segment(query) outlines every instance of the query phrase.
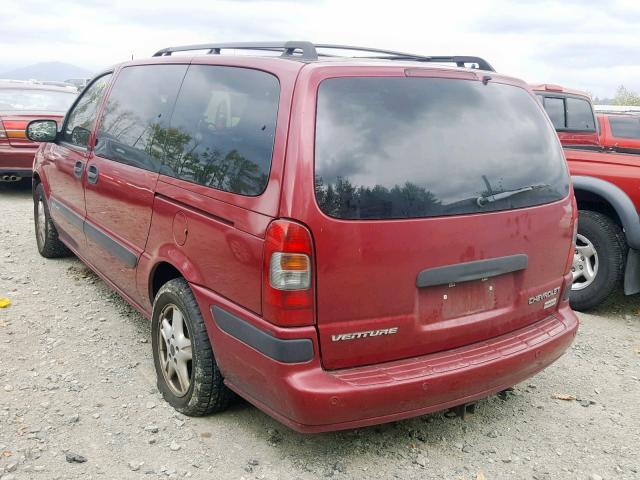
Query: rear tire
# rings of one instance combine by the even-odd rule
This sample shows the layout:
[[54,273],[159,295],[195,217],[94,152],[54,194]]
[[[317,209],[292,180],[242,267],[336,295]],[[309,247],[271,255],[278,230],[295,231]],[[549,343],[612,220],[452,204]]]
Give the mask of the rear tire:
[[188,416],[201,416],[222,411],[227,408],[233,397],[232,392],[225,386],[223,377],[217,365],[203,319],[199,307],[187,282],[182,278],[176,278],[163,285],[155,297],[152,316],[152,345],[158,388],[166,401],[178,411]]
[[[627,247],[622,230],[612,219],[605,215],[597,212],[586,210],[580,210],[578,222],[578,246],[576,247],[572,269],[574,276],[574,282],[570,296],[570,303],[573,309],[581,311],[591,309],[601,304],[621,285],[623,277],[627,251]],[[591,270],[591,274],[585,276],[586,270]],[[591,261],[588,252],[595,250],[595,254],[591,253]]]
[[58,258],[70,256],[72,253],[59,239],[57,230],[51,218],[45,195],[43,185],[40,183],[36,185],[34,193],[34,220],[36,239],[38,250],[41,256],[48,258]]

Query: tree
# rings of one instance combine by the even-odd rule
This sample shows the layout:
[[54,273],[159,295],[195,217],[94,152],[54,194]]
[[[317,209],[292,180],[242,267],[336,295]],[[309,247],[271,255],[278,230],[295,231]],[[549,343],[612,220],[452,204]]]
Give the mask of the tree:
[[612,105],[636,106],[640,106],[640,95],[637,93],[627,89],[624,85],[620,85],[617,90],[615,96],[612,101]]

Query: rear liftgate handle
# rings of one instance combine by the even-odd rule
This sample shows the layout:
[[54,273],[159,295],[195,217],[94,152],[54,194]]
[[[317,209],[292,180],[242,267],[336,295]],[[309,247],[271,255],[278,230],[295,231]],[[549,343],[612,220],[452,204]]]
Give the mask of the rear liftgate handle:
[[98,180],[99,175],[99,171],[96,165],[90,165],[87,170],[87,178],[88,182],[92,184],[96,184]]

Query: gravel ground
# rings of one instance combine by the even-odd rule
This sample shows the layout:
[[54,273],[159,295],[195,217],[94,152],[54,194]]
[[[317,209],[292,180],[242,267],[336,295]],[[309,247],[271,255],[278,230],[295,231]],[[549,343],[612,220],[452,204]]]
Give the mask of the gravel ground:
[[[576,342],[565,356],[541,374],[518,386],[504,399],[495,397],[479,402],[475,414],[463,420],[438,413],[406,421],[332,434],[303,435],[292,432],[242,400],[225,413],[205,418],[189,418],[175,412],[162,399],[156,388],[148,323],[77,259],[45,260],[37,254],[32,223],[30,187],[0,184],[0,297],[10,297],[12,305],[0,311],[0,479],[102,479],[173,478],[239,479],[386,478],[411,479],[640,479],[640,316],[640,297],[620,297],[591,315],[580,315],[582,323]],[[555,395],[567,395],[570,400],[556,399]]]

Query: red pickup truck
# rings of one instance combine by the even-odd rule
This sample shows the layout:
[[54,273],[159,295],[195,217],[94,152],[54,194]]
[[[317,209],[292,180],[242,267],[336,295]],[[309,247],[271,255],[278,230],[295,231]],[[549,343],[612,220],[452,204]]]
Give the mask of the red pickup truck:
[[554,84],[532,85],[556,129],[568,162],[579,212],[578,234],[572,269],[573,275],[573,285],[571,295],[571,306],[577,310],[586,310],[603,303],[622,282],[626,295],[640,292],[640,168],[640,117],[624,114],[601,114],[596,117],[588,93],[567,89]]
[[640,154],[640,115],[627,113],[597,113],[597,117],[599,129],[599,140],[601,145],[606,149],[623,153]]

